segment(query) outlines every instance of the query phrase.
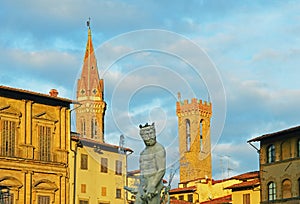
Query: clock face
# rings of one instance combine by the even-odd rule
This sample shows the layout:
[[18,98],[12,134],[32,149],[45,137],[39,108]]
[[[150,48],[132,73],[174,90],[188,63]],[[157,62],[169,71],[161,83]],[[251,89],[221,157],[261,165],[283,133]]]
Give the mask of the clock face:
[[85,93],[85,89],[81,89],[80,91],[81,95],[84,95]]

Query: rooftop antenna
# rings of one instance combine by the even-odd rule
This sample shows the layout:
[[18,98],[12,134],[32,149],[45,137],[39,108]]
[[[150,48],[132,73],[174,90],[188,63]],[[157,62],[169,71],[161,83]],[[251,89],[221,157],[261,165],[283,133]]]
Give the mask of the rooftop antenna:
[[119,144],[118,152],[121,154],[124,154],[125,153],[124,149],[125,139],[123,135],[120,135]]
[[229,167],[229,162],[230,156],[226,155],[227,159],[227,169],[228,179],[230,175],[230,171],[234,170],[233,169]]

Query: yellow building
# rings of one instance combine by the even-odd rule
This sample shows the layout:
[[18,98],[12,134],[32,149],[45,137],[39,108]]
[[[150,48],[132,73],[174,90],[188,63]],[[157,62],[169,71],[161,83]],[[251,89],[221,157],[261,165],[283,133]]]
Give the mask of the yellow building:
[[[63,98],[57,97],[58,92],[55,90],[51,90],[50,95],[42,94],[4,86],[0,86],[0,191],[1,203],[16,204],[54,204],[69,203],[69,182],[68,159],[68,153],[70,141],[70,105],[73,101]],[[3,196],[5,193],[8,197]]]
[[126,182],[127,158],[128,154],[132,153],[132,150],[127,148],[121,148],[117,146],[88,139],[77,136],[72,136],[72,149],[74,153],[70,160],[70,165],[71,173],[70,179],[72,183],[72,189],[75,185],[75,197],[72,190],[71,196],[73,203],[80,204],[124,204],[126,201],[126,196],[123,187],[127,185]]
[[[172,189],[170,193],[172,200],[182,200],[187,201],[191,203],[216,203],[221,202],[221,203],[244,204],[258,204],[260,199],[259,182],[259,171],[249,172],[221,180],[214,180],[202,178],[203,179],[197,179],[182,183],[179,183],[178,188]],[[223,200],[227,200],[226,202]]]
[[251,172],[240,175],[235,178],[239,178],[242,182],[227,187],[224,189],[231,189],[232,191],[232,204],[259,204],[260,202],[260,184],[259,173],[258,171],[256,172]]
[[260,162],[261,195],[261,204],[270,203],[300,203],[300,126],[296,126],[291,128],[257,137],[248,141],[249,143],[254,142],[260,142],[259,158]]

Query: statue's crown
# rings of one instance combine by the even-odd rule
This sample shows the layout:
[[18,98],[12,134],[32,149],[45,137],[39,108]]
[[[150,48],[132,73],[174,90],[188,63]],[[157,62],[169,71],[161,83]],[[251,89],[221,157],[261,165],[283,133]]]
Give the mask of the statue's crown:
[[140,124],[139,127],[141,129],[152,126],[154,129],[154,121],[150,126],[147,122],[144,126]]

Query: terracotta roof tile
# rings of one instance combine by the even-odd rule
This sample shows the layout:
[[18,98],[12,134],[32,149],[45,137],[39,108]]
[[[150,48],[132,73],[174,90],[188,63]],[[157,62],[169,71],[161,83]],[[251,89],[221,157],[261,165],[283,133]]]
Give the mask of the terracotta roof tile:
[[252,179],[255,178],[259,178],[259,171],[255,171],[251,172],[247,172],[236,176],[231,177],[231,179],[244,180]]
[[273,133],[265,134],[261,136],[254,138],[248,141],[248,143],[250,142],[254,142],[264,140],[264,139],[278,136],[287,134],[292,133],[298,131],[300,131],[300,126],[296,126],[294,127],[293,127],[279,131]]
[[231,195],[227,195],[227,196],[217,198],[207,201],[202,202],[199,204],[223,204],[232,203],[232,197]]
[[181,200],[170,200],[170,204],[192,204],[192,203],[187,201]]
[[239,188],[252,187],[260,185],[260,180],[258,179],[253,179],[255,180],[246,181],[236,184],[226,187],[225,189],[235,189]]
[[172,189],[168,192],[172,193],[187,192],[195,191],[196,190],[196,186],[189,186],[191,187],[179,188]]

